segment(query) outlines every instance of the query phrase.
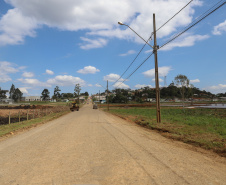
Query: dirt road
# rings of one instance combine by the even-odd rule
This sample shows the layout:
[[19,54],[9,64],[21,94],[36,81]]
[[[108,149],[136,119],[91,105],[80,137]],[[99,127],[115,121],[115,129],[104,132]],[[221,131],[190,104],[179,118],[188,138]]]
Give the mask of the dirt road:
[[154,132],[150,131],[131,123],[98,110],[92,109],[91,105],[86,105],[80,111],[76,111],[39,127],[15,136],[0,142],[0,184],[30,185],[34,184],[47,185],[102,184],[134,184],[138,185],[153,184],[180,184],[226,184],[226,160],[209,153],[202,153],[189,149],[189,145],[167,139]]

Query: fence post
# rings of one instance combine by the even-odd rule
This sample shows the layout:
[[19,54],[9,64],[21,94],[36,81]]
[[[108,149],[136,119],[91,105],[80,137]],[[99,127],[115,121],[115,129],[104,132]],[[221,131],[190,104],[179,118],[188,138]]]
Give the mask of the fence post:
[[34,109],[33,111],[33,120],[34,118]]
[[10,123],[10,110],[9,112],[9,125]]
[[27,122],[28,120],[28,109],[27,111]]
[[38,112],[38,117],[40,117],[40,108]]
[[46,117],[47,115],[47,107],[46,109]]
[[19,112],[19,124],[20,122],[20,110]]

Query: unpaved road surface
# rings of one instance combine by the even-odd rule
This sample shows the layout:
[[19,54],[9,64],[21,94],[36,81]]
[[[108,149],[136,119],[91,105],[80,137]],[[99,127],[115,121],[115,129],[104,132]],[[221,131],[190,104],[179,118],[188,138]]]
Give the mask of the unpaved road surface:
[[176,184],[180,185],[185,184],[226,184],[226,166],[225,159],[213,154],[206,152],[195,151],[185,144],[167,139],[152,131],[147,130],[134,124],[121,119],[98,110],[93,110],[91,105],[87,105],[78,111],[70,113],[60,118],[28,131],[14,136],[6,140],[0,142],[0,184],[25,185],[64,185],[87,184],[113,184],[117,185],[122,184],[150,185],[160,184],[169,185]]

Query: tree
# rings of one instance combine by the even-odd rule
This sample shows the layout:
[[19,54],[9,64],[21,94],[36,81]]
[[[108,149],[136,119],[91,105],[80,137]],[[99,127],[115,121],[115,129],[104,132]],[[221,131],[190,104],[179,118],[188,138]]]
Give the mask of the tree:
[[15,91],[15,87],[14,84],[12,84],[10,90],[9,94],[9,98],[12,98]]
[[63,98],[67,98],[67,99],[75,97],[74,96],[74,94],[72,93],[62,93],[61,96]]
[[79,95],[81,90],[81,88],[80,84],[76,84],[75,87],[74,92],[75,90],[75,95],[77,95],[78,97],[78,105],[79,103]]
[[17,101],[21,101],[21,99],[23,95],[23,93],[19,90],[21,89],[16,88],[13,94],[12,99],[17,102]]
[[86,92],[83,94],[88,97],[90,95],[88,94],[90,93]]
[[43,95],[41,96],[44,101],[45,99],[45,101],[49,99],[50,96],[49,95],[50,93],[48,89],[44,89],[41,94]]
[[179,74],[179,75],[176,76],[174,80],[175,83],[180,90],[181,96],[182,96],[183,106],[184,107],[185,91],[187,87],[188,89],[189,85],[189,78],[188,80],[187,76]]
[[1,86],[0,88],[0,99],[3,99],[7,97],[6,94],[7,91],[8,93],[8,90],[1,90]]
[[61,91],[57,85],[54,89],[54,92],[53,99],[56,99],[58,101],[59,98],[61,98],[61,94],[59,92]]

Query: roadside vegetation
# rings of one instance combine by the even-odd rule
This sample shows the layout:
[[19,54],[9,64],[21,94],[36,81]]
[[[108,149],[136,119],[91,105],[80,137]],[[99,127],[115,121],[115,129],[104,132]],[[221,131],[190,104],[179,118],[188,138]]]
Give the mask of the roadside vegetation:
[[156,108],[111,108],[110,112],[125,119],[130,120],[140,125],[151,129],[156,130],[163,134],[164,136],[202,147],[203,148],[211,150],[221,155],[226,157],[226,113],[225,109],[188,109],[184,110],[181,108],[161,108],[161,116],[162,120],[161,124],[156,124]]
[[58,118],[70,112],[70,109],[59,112],[53,113],[43,116],[39,118],[29,120],[25,121],[17,122],[9,124],[0,125],[0,137],[8,135],[12,135],[16,133],[14,132],[19,132],[23,130],[27,130],[28,129],[47,122]]

